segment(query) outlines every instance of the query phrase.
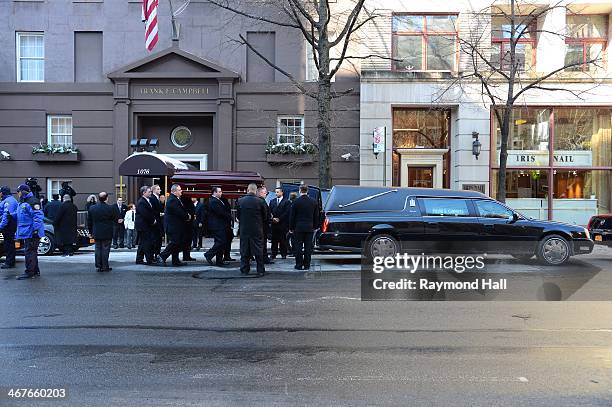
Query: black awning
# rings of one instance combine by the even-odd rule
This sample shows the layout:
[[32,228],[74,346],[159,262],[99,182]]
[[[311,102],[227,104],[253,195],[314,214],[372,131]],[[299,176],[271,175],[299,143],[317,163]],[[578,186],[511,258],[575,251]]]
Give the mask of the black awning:
[[193,167],[178,160],[159,154],[144,152],[139,152],[131,155],[122,162],[119,167],[119,174],[123,176],[150,177],[156,177],[173,176],[177,171],[193,170]]

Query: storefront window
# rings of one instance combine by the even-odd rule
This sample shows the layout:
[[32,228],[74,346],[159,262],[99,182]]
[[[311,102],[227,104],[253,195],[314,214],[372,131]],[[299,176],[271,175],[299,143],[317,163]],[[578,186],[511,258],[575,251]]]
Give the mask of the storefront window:
[[[514,209],[523,214],[538,219],[548,219],[548,180],[549,170],[533,170],[508,170],[506,173],[506,203]],[[498,170],[492,170],[491,193],[494,198],[497,198]]]
[[393,148],[427,148],[434,149],[447,148],[448,144],[448,132],[449,112],[437,110],[423,110],[398,108],[393,110]]
[[[508,146],[506,193],[508,204],[517,210],[533,217],[586,225],[590,216],[612,212],[612,109],[595,108],[556,107],[549,109],[533,108],[516,110],[513,116]],[[491,183],[491,192],[494,197],[497,191],[497,182],[500,144],[498,128],[494,135],[498,153],[494,156]],[[552,144],[552,162],[549,158],[548,143]]]
[[556,108],[554,115],[555,128],[554,147],[554,167],[601,167],[612,166],[612,109],[588,109],[566,108]]
[[612,171],[608,170],[554,170],[553,183],[554,187],[553,192],[554,203],[553,218],[560,221],[586,225],[590,216],[604,213],[612,213],[611,201],[612,181]]
[[[549,153],[550,109],[530,108],[528,109],[515,109],[512,114],[510,122],[510,130],[508,138],[508,152],[507,167],[528,167],[547,166],[549,163]],[[501,127],[498,122],[494,136],[494,141],[497,147],[497,153],[494,157],[494,165],[499,165],[499,151],[501,147]]]

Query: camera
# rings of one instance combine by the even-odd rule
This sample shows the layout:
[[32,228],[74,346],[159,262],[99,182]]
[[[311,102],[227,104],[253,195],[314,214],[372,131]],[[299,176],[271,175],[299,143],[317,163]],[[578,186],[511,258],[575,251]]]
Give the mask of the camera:
[[69,195],[72,199],[75,195],[76,197],[76,192],[70,185],[68,181],[66,181],[61,184],[61,188],[59,192],[60,197],[62,197],[65,195]]
[[3,150],[1,152],[0,150],[0,155],[1,155],[0,159],[5,160],[9,160],[11,159],[11,155],[7,152]]
[[36,198],[40,199],[39,195],[42,190],[42,188],[38,185],[37,178],[33,177],[32,177],[25,179],[25,184],[29,186],[31,191]]

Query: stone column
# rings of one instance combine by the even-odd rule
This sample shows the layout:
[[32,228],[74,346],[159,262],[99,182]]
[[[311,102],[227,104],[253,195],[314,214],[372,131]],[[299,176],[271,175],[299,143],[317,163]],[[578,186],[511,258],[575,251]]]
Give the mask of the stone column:
[[[114,96],[114,114],[113,137],[113,171],[114,179],[113,190],[107,192],[115,194],[115,185],[120,184],[120,177],[118,173],[118,168],[121,163],[129,154],[129,126],[130,122],[129,113],[129,106],[131,102],[129,98],[129,81],[119,81],[115,83]],[[127,186],[123,194],[127,194],[128,181],[126,176],[122,182]]]
[[217,127],[214,136],[213,144],[214,144],[213,150],[215,155],[213,162],[216,170],[233,170],[235,166],[233,154],[234,138],[233,107],[234,103],[233,90],[233,80],[219,80],[219,94],[216,123]]

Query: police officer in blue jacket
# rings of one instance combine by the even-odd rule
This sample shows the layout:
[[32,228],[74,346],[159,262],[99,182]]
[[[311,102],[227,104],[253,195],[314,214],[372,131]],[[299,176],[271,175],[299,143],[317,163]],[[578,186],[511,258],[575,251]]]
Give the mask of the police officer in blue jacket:
[[9,186],[2,186],[0,189],[0,231],[3,235],[4,240],[3,245],[6,258],[4,264],[0,268],[5,269],[15,268],[15,246],[14,241],[17,225],[15,214],[17,209],[18,204],[16,200],[12,195]]
[[22,280],[35,278],[41,274],[38,265],[37,251],[40,238],[44,236],[44,215],[40,204],[31,191],[29,186],[25,184],[20,184],[17,190],[19,201],[16,213],[17,223],[17,229],[16,238],[25,240],[25,259],[26,269],[24,273],[16,278]]

